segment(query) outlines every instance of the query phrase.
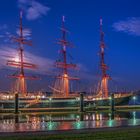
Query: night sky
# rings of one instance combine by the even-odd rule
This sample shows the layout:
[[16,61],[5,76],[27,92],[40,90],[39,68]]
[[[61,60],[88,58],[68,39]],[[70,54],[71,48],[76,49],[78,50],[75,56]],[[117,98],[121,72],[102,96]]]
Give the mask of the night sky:
[[61,47],[56,44],[56,40],[61,37],[60,26],[61,28],[61,17],[65,15],[66,26],[69,31],[68,36],[68,40],[74,44],[74,48],[68,48],[68,52],[72,55],[74,63],[78,64],[80,70],[77,71],[77,74],[81,79],[80,83],[82,88],[88,90],[95,87],[100,78],[99,59],[99,26],[99,20],[101,16],[103,20],[103,29],[105,34],[106,52],[106,56],[105,60],[110,69],[108,72],[112,78],[110,82],[110,89],[115,91],[119,90],[123,91],[128,90],[136,90],[140,89],[140,14],[140,0],[1,0],[0,9],[0,53],[1,57],[0,64],[0,90],[10,90],[11,83],[12,79],[8,79],[6,75],[14,73],[15,69],[10,69],[6,65],[6,60],[13,56],[17,47],[15,43],[11,42],[10,37],[17,34],[16,33],[19,23],[19,10],[23,8],[23,25],[31,30],[32,34],[31,37],[29,36],[30,32],[25,33],[25,36],[32,39],[33,43],[33,47],[25,47],[25,56],[28,55],[31,62],[36,63],[40,67],[34,72],[29,70],[29,73],[40,75],[43,79],[38,81],[29,82],[29,90],[47,90],[47,86],[51,84],[50,76],[48,76],[52,71],[53,64],[58,57],[58,51]]

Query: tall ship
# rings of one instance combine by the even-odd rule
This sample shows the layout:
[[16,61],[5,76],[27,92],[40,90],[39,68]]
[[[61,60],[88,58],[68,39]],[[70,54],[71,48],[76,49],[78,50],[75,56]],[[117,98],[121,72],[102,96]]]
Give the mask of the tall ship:
[[[53,86],[50,86],[52,93],[53,94],[49,95],[45,93],[37,92],[31,93],[27,92],[27,86],[26,81],[27,79],[32,80],[38,79],[38,77],[34,76],[27,76],[25,73],[25,69],[36,69],[37,67],[36,65],[25,61],[24,56],[24,46],[27,45],[31,45],[31,42],[25,39],[23,34],[22,19],[22,11],[20,14],[20,20],[19,35],[20,36],[12,38],[19,44],[18,49],[18,57],[19,55],[18,61],[16,60],[8,60],[7,65],[18,68],[18,72],[17,73],[10,76],[8,77],[14,78],[17,80],[16,81],[13,92],[1,94],[0,104],[0,108],[3,109],[14,109],[15,103],[15,95],[19,94],[18,95],[18,99],[19,109],[33,108],[37,109],[38,108],[45,108],[47,109],[52,108],[79,107],[80,101],[80,97],[79,97],[81,93],[79,90],[75,91],[75,89],[71,90],[70,85],[72,81],[76,81],[80,78],[71,76],[70,72],[70,69],[76,69],[76,64],[70,63],[68,62],[67,53],[67,47],[71,47],[71,43],[67,40],[66,35],[67,31],[65,27],[65,18],[63,15],[62,20],[62,25],[61,29],[62,35],[61,39],[58,40],[58,43],[61,47],[60,51],[61,57],[61,59],[60,59],[55,62],[55,67],[60,70],[59,74],[55,76],[56,80]],[[99,106],[106,106],[110,105],[110,94],[108,86],[108,81],[112,79],[111,78],[107,73],[108,67],[105,62],[105,59],[104,50],[105,52],[104,34],[102,27],[102,19],[100,19],[100,60],[101,78],[98,89],[96,93],[96,95],[90,95],[86,92],[82,92],[84,95],[84,100],[83,98],[84,106],[92,105],[91,104]],[[128,104],[130,99],[133,95],[133,93],[111,93],[114,94],[115,104],[118,105],[126,105]]]

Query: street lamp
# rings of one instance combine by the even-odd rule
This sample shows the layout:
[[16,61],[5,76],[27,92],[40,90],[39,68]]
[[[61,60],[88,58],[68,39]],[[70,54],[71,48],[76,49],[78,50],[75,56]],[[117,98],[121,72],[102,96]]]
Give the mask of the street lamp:
[[49,98],[49,105],[51,109],[51,106],[52,98]]
[[133,96],[132,100],[133,99],[134,106],[135,104],[135,102],[137,98],[135,97],[137,96]]

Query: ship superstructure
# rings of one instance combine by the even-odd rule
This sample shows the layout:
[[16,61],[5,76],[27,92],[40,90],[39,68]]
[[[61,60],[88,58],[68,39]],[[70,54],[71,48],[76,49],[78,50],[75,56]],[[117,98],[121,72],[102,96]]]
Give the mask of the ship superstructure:
[[19,71],[15,74],[9,76],[9,77],[14,78],[16,78],[16,82],[14,86],[14,92],[16,92],[20,94],[22,96],[26,96],[27,94],[27,90],[26,79],[34,80],[37,78],[35,77],[25,75],[25,69],[35,69],[38,67],[34,64],[32,64],[28,62],[25,62],[24,49],[25,45],[30,46],[32,46],[32,44],[30,40],[26,40],[25,36],[24,38],[23,29],[24,31],[22,24],[22,11],[20,11],[20,18],[19,31],[19,35],[16,37],[12,37],[13,41],[18,43],[18,52],[16,57],[18,57],[14,59],[16,60],[8,60],[7,65],[11,66],[12,67],[16,67],[18,70]]

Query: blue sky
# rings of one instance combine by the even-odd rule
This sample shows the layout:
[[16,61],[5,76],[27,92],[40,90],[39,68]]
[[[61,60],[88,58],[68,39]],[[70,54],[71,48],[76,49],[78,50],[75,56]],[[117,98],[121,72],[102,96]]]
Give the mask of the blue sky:
[[2,56],[0,62],[1,66],[0,68],[1,74],[0,78],[5,80],[1,80],[0,85],[1,90],[10,89],[11,80],[5,78],[7,74],[13,73],[14,69],[10,69],[5,65],[7,57],[3,57],[3,53],[9,56],[14,53],[15,53],[16,45],[11,42],[9,38],[12,35],[16,35],[16,31],[19,23],[19,9],[22,8],[24,13],[23,22],[24,26],[30,28],[32,32],[33,47],[26,47],[25,52],[30,58],[34,63],[38,63],[39,67],[38,71],[35,72],[35,74],[43,75],[43,79],[35,82],[30,83],[30,88],[35,89],[37,83],[38,85],[37,89],[41,89],[45,90],[48,85],[51,84],[49,78],[48,73],[51,73],[52,69],[52,65],[58,57],[58,51],[60,48],[55,42],[60,36],[61,17],[65,14],[66,20],[66,26],[69,31],[68,38],[73,43],[75,47],[68,50],[74,58],[74,63],[76,63],[80,66],[80,70],[78,70],[77,74],[81,79],[81,83],[87,89],[96,85],[99,78],[100,73],[99,66],[99,20],[101,16],[103,19],[103,29],[105,33],[106,51],[106,62],[110,68],[108,72],[112,76],[112,81],[110,81],[110,85],[111,89],[116,90],[135,90],[140,89],[140,62],[139,64],[140,56],[140,12],[139,8],[140,2],[139,0],[2,0],[0,7],[0,49],[1,47],[0,55]]

